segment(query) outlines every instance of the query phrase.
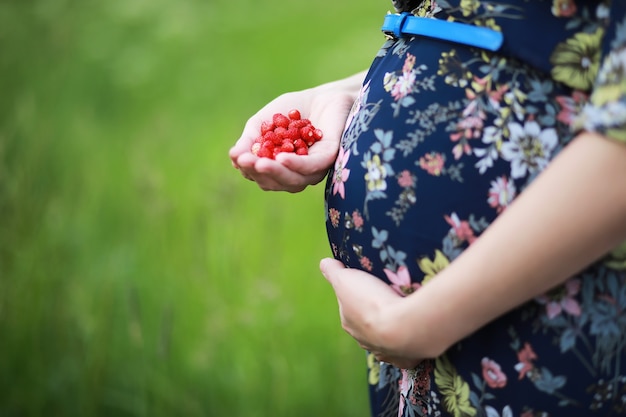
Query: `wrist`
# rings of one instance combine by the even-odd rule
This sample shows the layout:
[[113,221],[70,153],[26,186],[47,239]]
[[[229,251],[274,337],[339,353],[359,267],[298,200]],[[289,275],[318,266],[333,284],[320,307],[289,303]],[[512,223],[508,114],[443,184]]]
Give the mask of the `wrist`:
[[368,71],[363,71],[348,77],[333,81],[314,87],[319,93],[341,93],[350,95],[353,99],[357,98],[360,91],[367,72]]

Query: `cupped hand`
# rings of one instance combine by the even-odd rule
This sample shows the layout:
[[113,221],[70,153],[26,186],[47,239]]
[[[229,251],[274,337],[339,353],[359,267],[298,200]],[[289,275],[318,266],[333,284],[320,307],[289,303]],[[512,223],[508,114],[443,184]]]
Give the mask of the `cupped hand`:
[[[355,96],[348,92],[326,88],[313,88],[305,90],[283,94],[268,104],[248,120],[240,137],[229,153],[233,166],[238,169],[245,178],[256,182],[261,189],[268,191],[279,191],[298,192],[323,180],[336,158],[341,135]],[[310,147],[308,155],[299,155],[288,153],[280,153],[275,160],[267,158],[259,158],[250,151],[253,142],[259,136],[261,123],[265,120],[271,120],[275,113],[286,113],[293,109],[298,109],[303,117],[311,120],[312,124],[323,132],[323,138]]]
[[407,330],[402,327],[402,314],[400,309],[403,298],[384,282],[373,275],[360,270],[347,268],[339,261],[327,258],[320,261],[320,270],[333,287],[338,303],[341,322],[343,329],[355,339],[361,347],[373,353],[377,359],[386,362],[403,369],[412,369],[424,358],[419,358],[402,346],[402,332]]

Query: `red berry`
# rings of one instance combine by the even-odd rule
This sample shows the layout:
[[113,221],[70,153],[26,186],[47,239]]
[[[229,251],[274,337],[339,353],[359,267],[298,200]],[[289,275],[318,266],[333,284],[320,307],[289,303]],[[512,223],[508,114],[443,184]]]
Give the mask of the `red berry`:
[[314,129],[310,126],[306,126],[300,129],[301,138],[310,146],[310,142],[312,142],[314,138]]
[[273,159],[273,150],[271,150],[267,148],[261,147],[258,152],[257,155],[259,157],[264,157]]
[[301,148],[306,148],[307,146],[305,142],[301,139],[297,139],[294,141],[294,145],[296,149]]
[[274,132],[281,140],[285,138],[285,136],[284,136],[287,130],[286,128],[282,127],[276,127],[274,131]]
[[295,151],[295,147],[293,143],[291,141],[287,140],[286,140],[281,144],[280,149],[283,152],[290,152],[290,153]]
[[255,155],[257,155],[259,150],[261,149],[261,143],[257,142],[253,143],[253,144],[251,148],[251,152]]
[[263,136],[263,141],[269,141],[276,144],[280,144],[281,142],[282,141],[274,131],[268,131],[270,132],[266,132]]
[[281,127],[285,128],[285,129],[289,127],[289,122],[290,122],[288,117],[280,113],[276,113],[273,117],[273,122],[276,127]]
[[319,129],[314,129],[313,132],[313,138],[317,141],[321,140],[323,136],[323,132]]
[[261,125],[261,135],[263,135],[268,132],[271,131],[273,131],[275,127],[273,122],[271,121],[263,121]]
[[306,147],[299,147],[301,148],[296,148],[295,153],[298,155],[308,155],[308,148]]
[[289,139],[292,141],[294,141],[300,138],[300,134],[299,129],[293,127],[289,127],[283,136],[284,138]]
[[290,128],[295,128],[299,129],[310,124],[311,123],[306,120],[302,119],[298,120],[292,120],[289,125]]
[[288,112],[288,117],[292,120],[297,120],[301,119],[301,113],[296,109],[294,109]]

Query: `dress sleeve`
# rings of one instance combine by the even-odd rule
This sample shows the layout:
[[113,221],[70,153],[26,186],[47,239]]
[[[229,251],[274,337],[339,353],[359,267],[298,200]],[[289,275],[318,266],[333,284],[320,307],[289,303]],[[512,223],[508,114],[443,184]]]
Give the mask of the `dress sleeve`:
[[591,90],[588,102],[584,105],[580,113],[574,121],[573,127],[577,130],[593,131],[622,142],[626,144],[626,2],[619,0],[611,2],[610,8],[607,12],[607,23],[602,44],[599,64],[598,74]]

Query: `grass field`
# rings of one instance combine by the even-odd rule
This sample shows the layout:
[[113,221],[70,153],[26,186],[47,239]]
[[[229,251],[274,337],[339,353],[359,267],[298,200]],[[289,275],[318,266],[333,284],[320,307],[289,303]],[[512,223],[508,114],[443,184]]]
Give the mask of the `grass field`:
[[73,416],[359,417],[367,415],[364,357],[357,345],[340,330],[333,293],[316,268],[320,258],[329,255],[323,224],[322,185],[299,194],[265,193],[231,169],[227,154],[249,116],[277,94],[345,76],[366,67],[382,40],[378,27],[391,3],[320,0],[312,2],[202,0],[108,0],[4,0],[0,10],[0,417]]

